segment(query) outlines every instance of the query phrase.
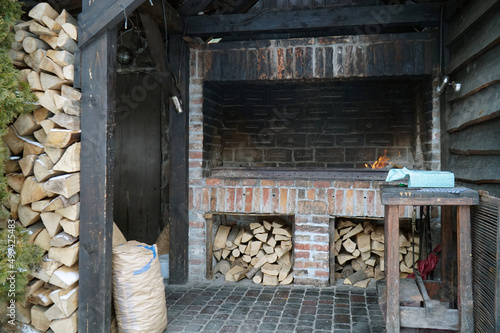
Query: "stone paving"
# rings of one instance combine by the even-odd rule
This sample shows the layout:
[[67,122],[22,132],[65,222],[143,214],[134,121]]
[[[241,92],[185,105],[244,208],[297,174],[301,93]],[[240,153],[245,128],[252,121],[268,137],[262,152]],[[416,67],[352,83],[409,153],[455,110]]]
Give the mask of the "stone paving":
[[349,332],[360,333],[380,333],[385,331],[383,317],[378,305],[375,286],[364,289],[341,285],[330,287],[320,287],[297,285],[273,287],[258,285],[241,281],[237,283],[210,282],[205,284],[171,285],[166,286],[166,296],[168,312],[168,326],[165,332],[197,332],[249,333],[259,332],[288,333],[292,332],[307,333],[326,332],[345,333]]

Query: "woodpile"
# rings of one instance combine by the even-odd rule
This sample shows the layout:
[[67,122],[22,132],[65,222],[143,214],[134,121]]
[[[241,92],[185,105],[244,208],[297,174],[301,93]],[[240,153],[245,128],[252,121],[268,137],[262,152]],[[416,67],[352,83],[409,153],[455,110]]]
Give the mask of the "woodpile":
[[3,139],[12,156],[6,166],[7,180],[12,195],[3,204],[10,212],[11,218],[19,221],[30,233],[30,240],[47,251],[42,264],[30,272],[31,279],[24,302],[16,302],[16,319],[42,332],[68,333],[77,332],[78,281],[79,277],[78,256],[79,249],[80,177],[80,105],[81,93],[73,87],[75,54],[77,49],[76,20],[64,10],[59,14],[48,3],[39,3],[27,13],[32,20],[15,25],[15,39],[10,53],[13,63],[21,69],[21,75],[39,99],[39,108],[30,114],[21,115],[9,128]]
[[243,227],[220,225],[217,230],[213,244],[213,255],[217,261],[213,269],[213,274],[220,273],[224,275],[226,281],[239,281],[245,278],[251,279],[254,283],[273,286],[290,284],[293,280],[292,263],[292,229],[283,222],[277,221],[272,222],[264,221],[262,223],[256,222]]
[[[371,220],[356,224],[348,220],[340,220],[334,231],[334,252],[336,259],[335,277],[338,279],[344,279],[345,284],[366,288],[368,284],[372,279],[379,280],[384,278],[384,252],[385,234],[383,225],[375,225]],[[419,238],[412,239],[411,235],[400,231],[399,241],[400,249],[399,248],[400,274],[401,278],[406,278],[409,274],[413,272],[413,264],[419,260]]]

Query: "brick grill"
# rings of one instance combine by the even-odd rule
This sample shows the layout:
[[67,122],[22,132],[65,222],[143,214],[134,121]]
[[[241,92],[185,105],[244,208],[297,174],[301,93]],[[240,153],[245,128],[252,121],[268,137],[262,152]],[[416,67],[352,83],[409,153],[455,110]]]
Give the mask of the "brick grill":
[[[398,65],[397,49],[393,41],[369,40],[376,37],[359,36],[348,38],[314,38],[273,41],[226,43],[191,48],[191,57],[189,151],[189,211],[190,229],[189,240],[190,280],[204,280],[206,267],[205,214],[209,212],[232,213],[286,214],[295,215],[294,253],[295,284],[327,285],[329,277],[329,235],[331,216],[383,217],[383,209],[378,196],[380,181],[350,180],[298,180],[212,177],[212,168],[230,167],[355,168],[374,161],[386,148],[389,156],[399,158],[402,165],[439,171],[439,115],[438,98],[432,94],[436,82],[432,64],[410,69]],[[369,59],[374,57],[381,44],[386,52],[394,47],[393,72],[371,69]],[[423,56],[434,41],[405,41],[405,47],[421,50],[414,45],[421,45]],[[360,77],[373,77],[376,81],[359,81]],[[411,216],[409,210],[400,212],[400,216]],[[307,100],[297,100],[298,95],[307,96]],[[392,77],[406,75],[395,82]],[[340,82],[333,79],[356,79]]]

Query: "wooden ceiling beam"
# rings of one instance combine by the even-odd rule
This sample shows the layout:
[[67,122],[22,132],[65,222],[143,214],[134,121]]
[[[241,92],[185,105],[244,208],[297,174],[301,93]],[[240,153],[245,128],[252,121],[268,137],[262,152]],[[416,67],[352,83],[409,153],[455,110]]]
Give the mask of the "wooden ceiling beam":
[[149,1],[145,1],[140,7],[140,10],[144,13],[148,14],[160,27],[164,27],[163,7],[161,1],[163,1],[165,8],[165,17],[167,24],[168,34],[182,34],[185,27],[185,23],[182,17],[168,2],[164,0],[154,0],[152,7]]
[[307,31],[322,29],[354,28],[359,27],[361,34],[377,33],[380,29],[403,26],[414,26],[427,27],[439,25],[441,4],[437,3],[427,3],[425,4],[345,7],[314,9],[304,10],[274,11],[264,12],[260,14],[234,14],[209,16],[207,15],[186,17],[186,35],[197,37],[221,36],[239,33],[290,32]]
[[191,16],[195,15],[207,7],[213,0],[185,0],[177,9],[177,10],[181,15],[186,16]]

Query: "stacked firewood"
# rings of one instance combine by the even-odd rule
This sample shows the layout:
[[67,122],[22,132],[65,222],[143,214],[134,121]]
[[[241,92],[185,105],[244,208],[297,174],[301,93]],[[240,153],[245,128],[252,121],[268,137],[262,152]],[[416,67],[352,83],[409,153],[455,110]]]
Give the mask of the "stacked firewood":
[[251,223],[246,227],[219,225],[213,244],[213,254],[217,261],[213,269],[214,274],[219,272],[225,275],[225,281],[239,281],[245,278],[252,279],[254,283],[274,286],[279,284],[283,285],[290,284],[293,279],[291,254],[292,246],[292,230],[282,222],[276,221],[272,222],[264,221],[260,223]]
[[[385,237],[384,226],[375,226],[372,222],[368,221],[357,224],[347,220],[341,220],[339,224],[334,231],[334,253],[336,257],[336,278],[343,278],[345,284],[366,288],[368,284],[372,279],[379,280],[384,278],[384,259],[385,255],[384,250]],[[407,277],[409,273],[413,272],[413,265],[419,258],[419,238],[414,239],[408,234],[400,231],[399,240],[400,249],[399,247],[400,274],[401,278]]]
[[39,331],[46,332],[50,329],[56,333],[71,333],[77,331],[78,281],[79,277],[78,260],[79,245],[80,181],[80,107],[81,92],[73,88],[74,64],[74,53],[77,49],[77,23],[64,9],[60,14],[46,3],[39,3],[28,14],[33,20],[15,25],[15,41],[12,45],[11,56],[15,65],[21,68],[22,77],[39,99],[39,108],[30,114],[21,115],[9,128],[3,139],[12,154],[6,165],[7,181],[12,193],[4,205],[10,212],[11,218],[19,221],[30,233],[30,240],[45,250],[46,254],[42,264],[30,272],[32,279],[28,286],[26,301],[16,303],[16,320],[32,326]]

